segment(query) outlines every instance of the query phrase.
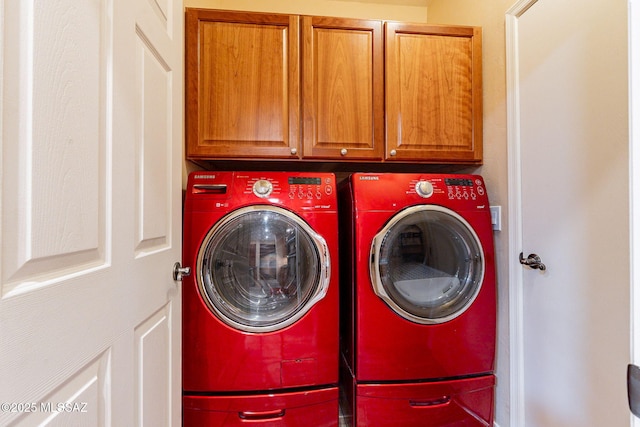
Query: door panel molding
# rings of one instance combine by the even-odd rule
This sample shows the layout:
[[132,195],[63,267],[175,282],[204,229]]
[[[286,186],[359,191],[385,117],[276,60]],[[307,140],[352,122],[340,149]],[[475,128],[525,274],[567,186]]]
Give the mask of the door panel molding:
[[519,18],[539,0],[520,0],[506,12],[506,63],[507,85],[507,127],[508,171],[509,227],[508,263],[509,279],[509,305],[510,399],[510,425],[521,426],[525,424],[524,383],[524,327],[523,308],[524,300],[522,267],[517,256],[522,250],[522,196],[521,192],[522,172],[520,163],[521,151],[520,128],[520,106],[518,32]]
[[[137,181],[136,214],[137,220],[136,229],[136,255],[140,256],[170,247],[171,226],[170,221],[172,214],[171,185],[172,140],[172,122],[170,118],[172,102],[172,71],[159,50],[138,26],[136,33],[137,92],[140,96],[136,99],[138,112],[136,136],[136,170]],[[158,126],[160,122],[165,126]]]
[[107,125],[112,108],[111,99],[107,94],[110,78],[105,67],[112,55],[112,47],[109,41],[112,28],[112,1],[81,4],[68,0],[63,2],[36,4],[32,2],[10,3],[3,13],[17,18],[6,22],[6,60],[3,64],[3,81],[8,82],[3,88],[4,114],[2,133],[4,155],[2,160],[3,180],[11,184],[3,187],[2,241],[4,248],[2,260],[1,295],[5,297],[65,280],[71,275],[89,273],[109,262],[107,227],[110,200],[107,193],[108,181],[109,145]]
[[[136,389],[135,396],[137,400],[136,409],[136,418],[139,426],[152,426],[171,425],[170,420],[175,418],[172,413],[175,409],[171,404],[171,389],[180,388],[180,384],[173,384],[173,377],[163,374],[172,370],[171,351],[173,344],[171,331],[173,320],[173,312],[171,302],[136,327],[134,332],[136,359],[135,373],[136,381]],[[158,401],[158,396],[165,396],[165,401]]]
[[72,374],[68,376],[62,384],[38,402],[24,401],[29,403],[29,410],[23,411],[23,415],[16,420],[15,427],[38,425],[77,425],[80,421],[85,425],[109,425],[109,417],[111,402],[111,348],[107,350]]

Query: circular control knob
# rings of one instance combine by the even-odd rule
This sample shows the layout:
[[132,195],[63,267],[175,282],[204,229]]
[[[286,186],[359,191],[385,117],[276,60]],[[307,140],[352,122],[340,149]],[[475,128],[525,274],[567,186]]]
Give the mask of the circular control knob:
[[420,181],[415,184],[415,189],[418,195],[424,198],[428,198],[432,195],[434,190],[433,187],[432,183],[428,181]]
[[257,181],[256,181],[253,186],[253,191],[256,196],[263,198],[268,197],[271,193],[273,189],[273,187],[271,183],[267,180],[262,179]]

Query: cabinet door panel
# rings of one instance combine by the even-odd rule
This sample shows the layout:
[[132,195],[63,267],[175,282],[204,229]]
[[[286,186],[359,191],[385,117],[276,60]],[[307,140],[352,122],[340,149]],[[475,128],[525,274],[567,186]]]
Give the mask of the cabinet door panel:
[[386,23],[386,102],[387,150],[385,159],[398,161],[417,160],[457,162],[482,162],[482,86],[481,29],[473,27],[458,27]]
[[382,23],[378,21],[315,17],[305,16],[302,21],[303,45],[303,158],[363,159],[372,160],[382,160],[384,145],[383,132],[383,62]]
[[254,158],[258,157],[295,158],[299,141],[299,18],[295,16],[252,13],[234,13],[193,9],[187,9],[187,157],[192,158]]

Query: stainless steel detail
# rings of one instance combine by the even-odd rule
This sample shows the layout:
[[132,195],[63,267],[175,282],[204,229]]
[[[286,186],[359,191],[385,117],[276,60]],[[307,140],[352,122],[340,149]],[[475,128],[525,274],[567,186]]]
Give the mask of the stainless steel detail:
[[[484,262],[482,244],[473,227],[459,214],[447,208],[436,205],[415,205],[399,212],[384,226],[372,240],[370,254],[369,271],[371,283],[375,294],[380,298],[395,312],[402,317],[415,323],[424,324],[435,324],[444,323],[461,315],[472,305],[480,291],[484,278]],[[470,254],[464,261],[478,264],[478,269],[472,277],[452,277],[449,284],[454,284],[439,295],[450,300],[446,301],[433,302],[436,309],[441,308],[447,310],[445,314],[434,316],[417,314],[408,307],[394,299],[391,293],[386,289],[381,271],[381,266],[389,267],[382,258],[383,244],[389,232],[406,218],[423,213],[449,219],[453,223],[459,225],[457,232],[450,233],[450,239],[461,247],[477,250],[477,257]],[[439,284],[443,284],[442,274],[434,274],[436,270],[427,266],[421,266],[413,265],[414,273],[418,274],[422,282],[428,282],[434,284],[433,288],[437,289]],[[417,282],[406,273],[396,270],[407,284]],[[413,307],[422,308],[424,301],[420,302],[416,301]],[[460,286],[471,293],[460,292]]]
[[264,179],[260,179],[254,183],[253,187],[253,191],[255,195],[261,198],[265,198],[269,196],[273,190],[273,185],[269,181]]
[[416,182],[415,189],[417,194],[422,197],[425,198],[431,197],[433,195],[434,189],[432,183],[428,181],[421,181],[423,180]]
[[542,263],[541,259],[538,255],[534,254],[529,254],[527,258],[525,259],[522,252],[519,255],[519,260],[520,264],[525,265],[533,269],[538,269],[542,271],[546,271],[546,267],[544,263]]
[[227,184],[196,184],[192,187],[197,190],[201,190],[219,192],[226,192],[227,188]]
[[182,281],[183,277],[185,276],[189,276],[191,273],[191,268],[189,267],[182,267],[179,261],[174,264],[173,275],[174,282],[175,281]]
[[[331,266],[329,249],[325,240],[310,227],[303,218],[283,208],[269,205],[251,205],[231,212],[214,224],[205,237],[199,251],[195,267],[196,282],[205,303],[216,317],[231,327],[245,332],[268,333],[284,328],[296,322],[327,294],[331,278]],[[229,260],[218,256],[216,246],[224,247],[229,236],[230,227],[246,237],[248,243],[254,242],[257,250],[262,250],[260,238],[253,239],[251,227],[270,235],[273,231],[268,227],[260,227],[256,221],[249,221],[244,225],[240,225],[257,215],[271,218],[270,223],[274,218],[294,226],[291,231],[309,244],[308,253],[317,263],[318,268],[309,268],[304,270],[292,269],[287,270],[297,276],[299,271],[309,275],[308,288],[304,295],[294,292],[288,305],[281,297],[286,295],[276,289],[274,293],[266,296],[259,292],[270,287],[271,282],[261,284],[262,278],[254,280],[252,277],[235,277],[234,263],[240,265],[250,274],[257,274],[256,268],[271,268],[271,257],[262,257],[256,254],[255,264],[244,263],[248,258],[242,256],[242,250],[238,255],[228,251]],[[256,303],[260,305],[263,295],[273,307],[273,311],[264,310],[260,313],[250,312],[250,307],[238,305],[239,301],[227,298],[228,294],[237,290],[245,297],[246,304]],[[280,265],[277,261],[272,275],[278,283],[281,278],[276,272],[283,272]],[[248,285],[258,284],[255,289],[239,289],[237,279]],[[213,274],[216,266],[228,272],[221,278]],[[295,299],[295,295],[300,295],[300,300]],[[278,250],[287,248],[278,246]],[[239,255],[238,263],[234,260]]]

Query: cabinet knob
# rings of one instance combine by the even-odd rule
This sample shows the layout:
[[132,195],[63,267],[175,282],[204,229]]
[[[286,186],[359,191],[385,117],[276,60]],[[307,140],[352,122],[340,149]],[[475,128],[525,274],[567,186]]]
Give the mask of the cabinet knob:
[[341,149],[340,154],[343,156],[347,155],[347,151],[348,153],[347,149],[343,149],[345,148]]
[[397,151],[394,149],[390,151],[390,156],[395,156],[397,155]]
[[295,148],[291,148],[290,152],[292,156],[293,155],[296,155],[297,153],[297,149]]

